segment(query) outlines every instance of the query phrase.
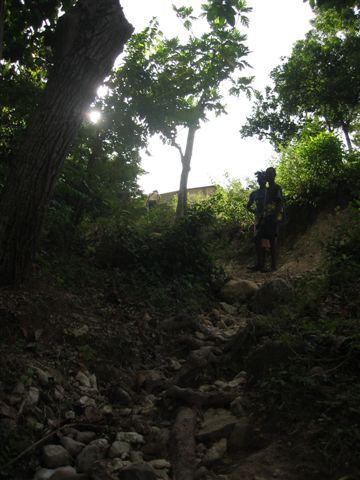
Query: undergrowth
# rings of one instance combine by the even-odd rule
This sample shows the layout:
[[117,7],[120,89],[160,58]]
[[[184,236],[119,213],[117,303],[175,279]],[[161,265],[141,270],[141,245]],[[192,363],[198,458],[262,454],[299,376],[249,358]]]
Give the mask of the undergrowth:
[[273,365],[261,376],[254,379],[254,389],[264,412],[278,412],[286,430],[289,422],[301,422],[311,434],[310,442],[315,452],[335,471],[339,468],[351,472],[360,468],[360,463],[356,452],[360,451],[360,382],[358,374],[360,367],[360,300],[357,286],[360,280],[359,244],[360,238],[359,204],[355,202],[344,214],[344,221],[328,242],[323,271],[307,275],[296,284],[296,299],[290,306],[279,308],[263,320],[267,325],[267,335],[275,342],[287,347],[291,353]]

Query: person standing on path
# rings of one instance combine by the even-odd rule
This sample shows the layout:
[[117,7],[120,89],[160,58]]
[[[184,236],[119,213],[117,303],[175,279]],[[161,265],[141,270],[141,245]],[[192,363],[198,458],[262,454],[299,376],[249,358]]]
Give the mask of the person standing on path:
[[271,267],[271,271],[275,271],[277,268],[278,252],[278,237],[280,225],[283,219],[284,210],[282,189],[279,185],[275,183],[276,171],[274,167],[268,167],[265,173],[266,180],[268,184],[268,188],[266,190],[266,195],[264,209],[264,215],[262,231],[262,236],[270,242]]
[[160,195],[158,191],[156,190],[155,190],[148,196],[146,204],[146,205],[149,211],[150,210],[155,207],[155,206],[160,200]]
[[[247,210],[255,214],[254,234],[254,238],[256,257],[256,262],[254,266],[249,267],[249,270],[254,271],[260,271],[264,270],[266,242],[269,243],[268,241],[264,241],[262,233],[264,216],[265,203],[267,194],[266,183],[266,175],[264,171],[259,171],[255,173],[260,188],[250,194],[248,202],[246,206]],[[255,208],[252,206],[255,202]]]

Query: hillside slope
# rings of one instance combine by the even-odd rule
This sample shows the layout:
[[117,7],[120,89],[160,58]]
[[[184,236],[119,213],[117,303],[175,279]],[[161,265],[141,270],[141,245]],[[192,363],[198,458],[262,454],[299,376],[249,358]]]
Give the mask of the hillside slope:
[[[321,412],[332,398],[340,402],[332,373],[341,373],[349,339],[334,333],[325,340],[340,349],[325,368],[313,341],[293,332],[302,328],[291,304],[292,297],[278,310],[272,310],[269,317],[254,312],[251,301],[213,299],[215,305],[199,314],[179,311],[165,315],[146,304],[130,305],[102,288],[100,282],[75,293],[53,285],[40,275],[32,287],[16,290],[2,289],[0,293],[0,313],[3,333],[0,342],[0,420],[1,424],[0,471],[6,479],[88,479],[98,480],[150,478],[255,480],[276,478],[281,480],[332,479],[356,474],[358,462],[349,463],[349,454],[327,465],[324,452],[314,446],[323,446],[324,436],[333,432],[312,405],[318,401]],[[315,223],[291,245],[287,245],[281,254],[281,266],[275,274],[253,274],[246,271],[246,265],[232,262],[225,267],[230,276],[254,281],[260,285],[279,277],[291,285],[321,265],[321,246],[340,220],[336,214],[321,214]],[[296,366],[298,374],[293,387],[289,380],[292,366]],[[347,445],[351,457],[356,446]]]

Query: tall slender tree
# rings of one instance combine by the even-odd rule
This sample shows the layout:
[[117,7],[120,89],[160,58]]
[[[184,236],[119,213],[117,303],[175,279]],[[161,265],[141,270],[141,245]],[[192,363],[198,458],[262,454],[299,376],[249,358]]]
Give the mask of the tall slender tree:
[[[187,40],[182,42],[177,38],[168,39],[163,37],[156,23],[154,23],[130,41],[125,62],[119,69],[114,79],[114,83],[118,83],[125,97],[131,100],[136,112],[148,126],[150,134],[160,133],[163,141],[177,148],[180,154],[182,167],[176,216],[180,218],[185,214],[187,203],[187,184],[196,132],[211,111],[218,115],[225,112],[225,105],[223,99],[223,85],[227,82],[227,90],[234,95],[249,89],[251,78],[240,76],[240,71],[248,65],[245,59],[249,51],[245,43],[246,37],[236,28],[217,20],[210,21],[209,30],[198,36],[192,33],[195,20],[193,9],[183,7],[175,10],[189,32]],[[237,13],[242,24],[247,25],[246,14],[249,10],[244,2],[239,2]],[[187,128],[187,139],[185,148],[181,147],[177,139],[179,128]]]

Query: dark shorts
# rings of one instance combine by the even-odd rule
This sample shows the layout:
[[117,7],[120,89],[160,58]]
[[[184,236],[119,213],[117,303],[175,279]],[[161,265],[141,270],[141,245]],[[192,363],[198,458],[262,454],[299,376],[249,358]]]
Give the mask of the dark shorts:
[[271,240],[277,237],[279,233],[280,224],[279,221],[275,218],[271,216],[267,217],[265,217],[259,230],[258,236],[265,239]]

